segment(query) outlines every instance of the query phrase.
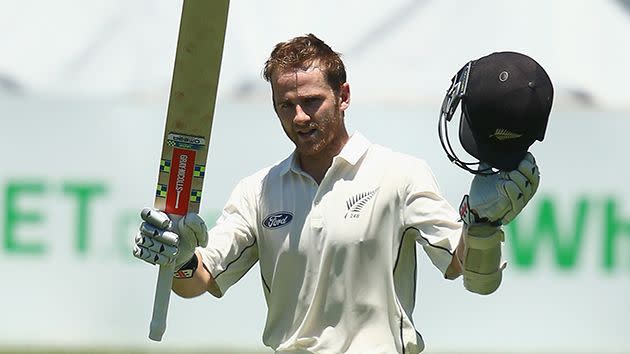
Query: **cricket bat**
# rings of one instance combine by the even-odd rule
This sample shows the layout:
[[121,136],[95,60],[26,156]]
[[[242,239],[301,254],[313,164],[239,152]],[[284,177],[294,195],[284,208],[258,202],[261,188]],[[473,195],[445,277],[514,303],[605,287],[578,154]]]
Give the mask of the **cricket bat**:
[[[174,223],[189,212],[199,213],[201,195],[213,118],[228,14],[229,0],[184,0],[179,31],[175,61],[167,113],[154,207],[166,212]],[[174,270],[174,266],[160,266],[155,294],[149,338],[160,342],[166,328],[166,322]]]

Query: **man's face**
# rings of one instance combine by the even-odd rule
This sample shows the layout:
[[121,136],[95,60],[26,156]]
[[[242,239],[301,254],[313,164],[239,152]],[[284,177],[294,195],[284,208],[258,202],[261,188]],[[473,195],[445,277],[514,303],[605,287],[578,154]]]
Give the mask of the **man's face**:
[[347,109],[349,102],[349,87],[347,83],[342,86],[337,96],[327,82],[322,71],[315,66],[305,70],[292,70],[274,74],[271,80],[275,110],[287,135],[294,143],[301,158],[331,157],[337,154],[346,142],[347,135],[343,121],[343,112]]

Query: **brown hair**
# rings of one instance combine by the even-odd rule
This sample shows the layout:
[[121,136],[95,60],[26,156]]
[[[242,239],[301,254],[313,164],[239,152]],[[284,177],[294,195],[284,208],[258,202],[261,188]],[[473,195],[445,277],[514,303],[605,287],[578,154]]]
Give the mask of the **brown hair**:
[[344,64],[341,59],[339,53],[335,52],[324,42],[312,34],[306,34],[308,35],[296,37],[285,42],[278,43],[272,51],[269,58],[264,65],[263,76],[266,81],[271,82],[272,76],[276,71],[282,71],[298,69],[305,69],[315,64],[322,70],[328,83],[335,93],[338,93],[342,84],[346,82],[346,73]]

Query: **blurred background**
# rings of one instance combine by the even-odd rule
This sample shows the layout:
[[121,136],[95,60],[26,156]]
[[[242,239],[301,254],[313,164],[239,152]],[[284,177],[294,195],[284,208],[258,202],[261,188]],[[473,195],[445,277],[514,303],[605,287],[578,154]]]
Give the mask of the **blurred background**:
[[[289,155],[292,150],[272,110],[268,84],[261,79],[261,68],[273,46],[296,35],[314,33],[344,55],[353,99],[346,119],[351,131],[360,131],[372,141],[428,160],[448,201],[457,206],[473,177],[449,163],[438,142],[437,121],[441,101],[453,75],[468,61],[496,51],[519,51],[532,57],[546,69],[555,86],[555,100],[545,140],[531,146],[542,172],[541,188],[519,218],[506,228],[505,258],[509,261],[500,290],[485,298],[465,291],[460,280],[446,282],[420,251],[417,297],[414,319],[430,353],[630,353],[630,168],[628,162],[630,119],[630,46],[630,1],[612,0],[449,1],[445,0],[335,1],[232,0],[202,205],[202,216],[212,225],[237,180]],[[141,207],[152,205],[182,2],[173,0],[0,0],[0,9],[0,258],[0,352],[164,352],[269,353],[261,339],[266,310],[257,266],[220,300],[207,295],[188,301],[172,296],[166,335],[160,344],[147,339],[157,269],[132,258],[131,249]]]

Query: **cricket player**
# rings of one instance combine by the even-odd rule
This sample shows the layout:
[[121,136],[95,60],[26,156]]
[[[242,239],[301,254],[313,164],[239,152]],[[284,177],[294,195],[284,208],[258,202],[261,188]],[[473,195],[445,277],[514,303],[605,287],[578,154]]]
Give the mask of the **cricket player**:
[[342,353],[363,354],[420,353],[424,347],[422,336],[416,331],[412,318],[415,302],[416,280],[416,244],[420,245],[445,279],[455,279],[464,274],[466,289],[481,294],[493,293],[499,285],[504,264],[501,260],[502,226],[517,216],[534,194],[539,183],[539,172],[532,155],[524,152],[513,171],[475,176],[461,216],[444,198],[428,165],[421,159],[393,151],[370,141],[358,132],[348,133],[345,124],[345,113],[351,103],[351,92],[344,65],[338,54],[316,36],[309,34],[276,45],[264,67],[264,78],[270,83],[273,107],[286,135],[295,145],[295,150],[283,160],[241,180],[234,189],[215,227],[209,230],[197,214],[189,214],[167,229],[160,229],[156,220],[167,217],[156,209],[146,216],[135,239],[134,256],[153,264],[176,264],[172,291],[187,299],[208,292],[219,298],[258,262],[261,272],[261,282],[268,310],[262,342],[277,353]]

